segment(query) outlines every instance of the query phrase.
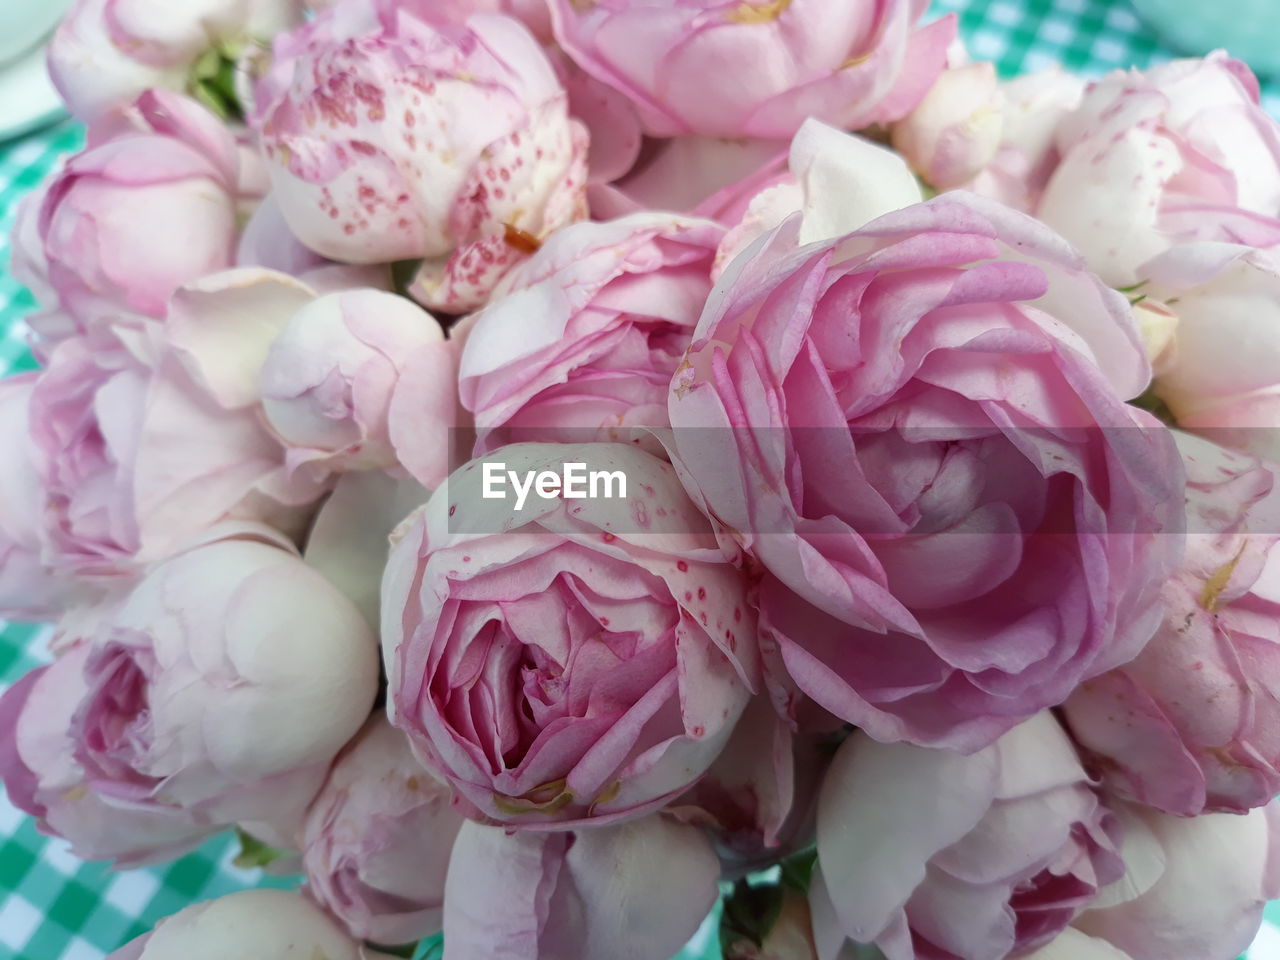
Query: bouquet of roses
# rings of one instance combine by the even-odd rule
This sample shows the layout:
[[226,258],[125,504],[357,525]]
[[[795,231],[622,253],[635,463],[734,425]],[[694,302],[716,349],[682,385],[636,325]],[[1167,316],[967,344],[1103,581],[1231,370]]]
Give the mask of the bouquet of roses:
[[0,698],[0,772],[11,800],[83,856],[126,868],[178,856],[220,830],[238,829],[247,861],[303,878],[301,892],[253,891],[190,906],[112,956],[137,960],[201,956],[350,960],[438,947],[447,960],[668,960],[717,908],[727,960],[1231,960],[1250,942],[1280,877],[1280,316],[1280,134],[1247,67],[1220,54],[1087,82],[1056,70],[1005,82],[958,47],[950,17],[923,25],[920,0],[340,0],[303,7],[293,0],[80,0],[53,40],[49,67],[88,141],[18,212],[13,268],[41,303],[29,324],[39,370],[0,381],[0,614],[53,622],[50,659]]

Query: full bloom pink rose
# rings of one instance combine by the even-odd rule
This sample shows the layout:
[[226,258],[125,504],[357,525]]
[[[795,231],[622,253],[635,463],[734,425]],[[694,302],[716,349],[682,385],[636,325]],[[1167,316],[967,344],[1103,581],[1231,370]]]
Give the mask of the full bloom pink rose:
[[203,77],[204,62],[221,57],[233,62],[254,45],[266,43],[273,34],[301,20],[301,7],[297,0],[185,0],[180,4],[157,4],[144,0],[77,0],[54,36],[49,49],[49,72],[61,96],[77,119],[90,122],[151,88],[191,92]]
[[926,182],[939,189],[950,189],[971,181],[994,157],[1001,143],[1003,124],[1003,99],[993,63],[979,62],[945,70],[920,103],[904,118],[893,126],[892,137],[894,145]]
[[378,677],[376,640],[353,604],[306,564],[280,535],[261,527],[230,527],[211,532],[203,542],[157,566],[74,647],[6,693],[3,703],[4,778],[13,801],[65,837],[85,858],[112,857],[126,863],[166,853],[229,823],[254,822],[256,832],[274,838],[290,838],[334,755],[365,721],[372,704]]
[[998,960],[1024,954],[1056,937],[1101,888],[1123,876],[1117,820],[1102,804],[1064,732],[1050,713],[1042,713],[1007,733],[993,745],[969,756],[903,744],[884,745],[857,731],[840,747],[824,784],[818,812],[818,870],[810,893],[820,956],[834,956],[842,938],[877,945],[889,960]]
[[93,577],[131,575],[169,554],[178,544],[223,518],[265,521],[289,529],[305,518],[304,508],[319,497],[325,488],[308,476],[286,474],[284,450],[263,425],[255,408],[223,404],[183,365],[183,359],[157,326],[137,330],[119,329],[98,341],[77,336],[58,345],[36,382],[30,398],[30,424],[42,497],[43,540],[47,562],[59,573]]
[[846,0],[751,0],[697,0],[693,3],[647,0],[584,4],[568,0],[551,0],[556,39],[581,68],[634,100],[649,134],[666,137],[689,132],[720,137],[789,138],[809,115],[847,129],[897,120],[917,103],[943,68],[946,49],[956,31],[953,17],[919,28],[915,26],[927,5],[917,0],[901,0],[872,4]]
[[508,17],[477,14],[462,25],[426,21],[404,6],[373,7],[353,0],[341,3],[275,44],[275,63],[258,91],[259,111],[255,119],[282,212],[296,236],[319,253],[340,261],[366,263],[425,258],[412,292],[428,306],[459,313],[480,306],[504,271],[528,254],[542,236],[584,214],[586,132],[568,117],[566,96],[547,57],[526,30]]
[[42,501],[40,481],[34,465],[28,415],[30,399],[36,375],[29,373],[0,379],[0,444],[6,452],[0,475],[0,616],[9,619],[38,621],[56,618],[68,598],[68,584],[49,570],[43,562],[40,518]]
[[[338,470],[394,467],[398,462],[390,413],[398,385],[410,365],[427,386],[435,386],[435,411],[417,405],[407,416],[415,420],[411,428],[420,432],[434,431],[442,452],[448,448],[448,429],[456,424],[456,352],[436,320],[410,300],[387,292],[365,289],[328,294],[296,310],[270,347],[259,379],[266,422],[289,449],[289,465],[309,463]],[[448,472],[442,462],[439,480]]]
[[358,938],[391,945],[415,942],[441,930],[446,871],[456,835],[465,820],[451,805],[451,791],[427,773],[413,756],[404,735],[388,725],[384,714],[376,714],[335,762],[324,785],[308,811],[301,838],[308,892]]
[[1080,107],[1059,124],[1055,136],[1062,158],[1047,185],[1036,214],[1078,247],[1105,281],[1125,286],[1141,279],[1136,268],[1186,235],[1180,215],[1189,207],[1201,211],[1196,219],[1212,222],[1226,213],[1242,211],[1274,217],[1280,213],[1280,125],[1261,107],[1258,83],[1246,65],[1219,52],[1201,60],[1184,60],[1158,66],[1146,72],[1117,72],[1093,85]]
[[705,838],[697,830],[655,814],[626,824],[568,832],[515,832],[468,822],[459,833],[445,891],[445,960],[466,960],[501,956],[507,960],[573,960],[608,957],[612,960],[667,960],[692,937],[718,897],[718,863]]
[[169,297],[181,285],[233,263],[241,189],[241,154],[233,137],[214,116],[192,101],[163,91],[151,91],[140,97],[127,119],[105,121],[91,132],[88,149],[72,157],[49,185],[38,210],[33,239],[25,229],[19,277],[31,285],[47,310],[61,309],[74,320],[74,329],[86,329],[118,315],[163,317]]
[[1077,741],[1096,757],[1107,787],[1124,796],[1178,815],[1195,816],[1207,810],[1239,813],[1266,804],[1280,792],[1280,627],[1280,494],[1273,465],[1233,453],[1183,433],[1178,439],[1187,469],[1188,539],[1181,571],[1164,585],[1164,622],[1136,660],[1081,685],[1062,708]]
[[[468,800],[472,815],[513,826],[620,821],[659,808],[698,779],[721,751],[759,678],[755,623],[740,573],[724,560],[709,524],[684,493],[670,465],[629,444],[516,444],[460,468],[437,490],[391,552],[383,582],[382,635],[392,722],[407,732],[423,761]],[[577,461],[586,472],[619,471],[626,479],[626,496],[567,497],[541,496],[484,498],[492,466],[522,479]]]
[[849,236],[796,250],[794,219],[732,265],[707,304],[685,363],[673,383],[670,412],[681,468],[703,505],[766,571],[760,589],[762,627],[777,639],[787,672],[816,703],[878,738],[976,750],[1042,708],[1061,702],[1079,681],[1134,657],[1158,623],[1159,587],[1175,560],[1181,519],[1179,459],[1167,429],[1120,401],[1141,392],[1150,374],[1126,301],[1092,277],[1066,243],[1030,219],[971,195],[948,195],[883,217]]
[[353,940],[322,910],[295,892],[269,889],[242,890],[214,900],[194,904],[159,922],[153,931],[146,933],[110,954],[108,960],[216,960],[227,957],[253,957],[268,960],[392,960],[389,955],[374,951]]
[[[1231,960],[1246,951],[1258,932],[1267,900],[1280,896],[1280,803],[1273,801],[1265,808],[1252,810],[1247,815],[1213,814],[1191,818],[1177,817],[1135,805],[1118,805],[1116,811],[1123,825],[1126,876],[1100,895],[1074,922],[1081,932],[1109,943],[1121,951],[1118,960]],[[1112,960],[1111,955],[1103,953],[1097,960]],[[1086,953],[1080,960],[1095,960]],[[1078,960],[1074,953],[1064,960]]]
[[1218,225],[1227,236],[1180,244],[1139,268],[1144,283],[1139,289],[1149,302],[1173,316],[1170,342],[1159,357],[1155,390],[1183,428],[1204,433],[1217,442],[1247,449],[1271,459],[1280,458],[1280,341],[1280,222],[1258,218],[1219,218]]
[[528,261],[507,276],[501,296],[469,321],[461,361],[459,387],[463,405],[474,415],[480,453],[514,440],[559,441],[605,439],[630,426],[666,426],[666,392],[711,288],[711,263],[724,230],[712,222],[656,213],[643,213],[608,222],[576,224],[558,232]]

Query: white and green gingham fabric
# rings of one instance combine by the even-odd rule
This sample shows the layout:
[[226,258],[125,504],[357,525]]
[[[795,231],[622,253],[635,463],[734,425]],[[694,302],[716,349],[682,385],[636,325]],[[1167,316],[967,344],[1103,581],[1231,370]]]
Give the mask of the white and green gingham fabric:
[[[96,960],[187,904],[255,884],[286,885],[284,881],[233,867],[234,844],[230,837],[217,838],[179,861],[158,867],[119,872],[75,859],[62,841],[39,835],[33,822],[0,795],[0,960]],[[958,12],[962,34],[973,57],[995,61],[1006,77],[1060,63],[1072,71],[1093,74],[1120,67],[1150,65],[1175,56],[1138,18],[1126,0],[934,0],[935,13]],[[8,236],[18,201],[84,140],[80,128],[67,123],[0,146],[0,374],[34,366],[25,347],[22,318],[34,308],[34,300],[8,273]],[[14,624],[0,631],[0,691],[44,659],[43,628]],[[1280,901],[1269,908],[1267,922],[1246,960],[1280,960]],[[720,956],[711,921],[678,960],[715,960]],[[1266,85],[1265,102],[1274,115],[1280,116],[1280,82]]]

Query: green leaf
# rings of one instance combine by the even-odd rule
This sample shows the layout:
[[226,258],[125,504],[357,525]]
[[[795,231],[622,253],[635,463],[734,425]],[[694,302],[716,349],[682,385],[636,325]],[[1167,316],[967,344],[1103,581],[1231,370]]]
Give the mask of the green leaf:
[[812,879],[812,874],[817,862],[817,852],[815,847],[791,856],[782,862],[780,881],[783,887],[793,890],[801,894],[807,895]]
[[732,894],[725,899],[720,928],[720,938],[726,959],[746,953],[739,946],[749,944],[757,948],[761,947],[775,923],[782,909],[784,892],[780,885],[772,883],[751,886],[745,879],[737,882]]
[[224,120],[238,122],[243,121],[244,113],[236,92],[236,72],[240,49],[227,46],[208,49],[194,62],[188,76],[188,91],[191,96]]
[[237,826],[235,831],[240,844],[240,851],[233,861],[234,865],[243,869],[251,869],[264,867],[276,860],[293,855],[293,851],[273,847],[259,840]]

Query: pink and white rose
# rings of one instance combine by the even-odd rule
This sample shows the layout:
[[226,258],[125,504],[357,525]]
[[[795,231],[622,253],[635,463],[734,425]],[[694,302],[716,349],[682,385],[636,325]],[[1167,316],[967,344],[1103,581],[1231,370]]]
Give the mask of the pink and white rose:
[[[466,800],[471,816],[515,827],[619,822],[658,809],[692,785],[722,750],[759,679],[755,621],[741,573],[723,559],[710,525],[684,493],[671,465],[629,444],[515,444],[458,469],[400,534],[383,578],[382,637],[391,722],[408,733],[418,756]],[[622,472],[628,496],[571,498],[532,496],[517,509],[515,497],[484,498],[490,464],[521,478],[563,469],[568,462],[582,463],[586,472]]]
[[[284,452],[251,405],[224,402],[184,361],[184,355],[162,329],[151,323],[141,330],[120,328],[99,340],[77,337],[59,343],[35,383],[30,400],[30,426],[42,499],[41,515],[46,563],[62,575],[97,577],[131,576],[169,554],[181,543],[222,519],[258,520],[293,530],[325,488],[313,477],[287,474]],[[241,357],[205,356],[211,364],[239,365]]]
[[1061,159],[1048,182],[1036,215],[1076,245],[1103,279],[1116,286],[1140,281],[1139,266],[1191,234],[1197,226],[1237,212],[1280,216],[1280,124],[1261,107],[1258,82],[1246,65],[1219,52],[1203,59],[1174,61],[1143,72],[1117,72],[1095,83],[1079,107],[1058,125],[1055,138]]
[[393,398],[408,370],[423,383],[414,389],[419,399],[431,399],[403,415],[413,422],[402,427],[423,435],[424,446],[433,434],[442,452],[436,483],[447,474],[448,430],[457,424],[456,350],[434,318],[410,300],[381,290],[358,289],[321,296],[294,312],[270,346],[260,374],[262,406],[268,425],[287,448],[290,468],[305,464],[334,470],[385,469],[397,466],[396,425],[392,418]]
[[1187,472],[1188,538],[1181,569],[1163,587],[1164,619],[1151,640],[1134,661],[1082,684],[1062,707],[1071,732],[1094,759],[1109,791],[1184,817],[1215,811],[1239,813],[1268,804],[1280,791],[1280,609],[1280,490],[1273,465],[1228,451],[1186,434],[1177,436]]
[[18,277],[32,286],[46,311],[68,314],[72,324],[36,325],[37,332],[66,333],[94,328],[121,317],[163,318],[170,296],[183,284],[232,265],[236,246],[244,160],[235,139],[214,116],[191,100],[163,91],[148,91],[122,116],[105,118],[91,130],[87,149],[71,158],[49,184],[32,220],[21,231]]
[[424,258],[411,292],[427,306],[458,314],[481,306],[503,273],[526,256],[550,231],[585,215],[586,134],[568,115],[566,94],[540,45],[516,20],[479,13],[460,25],[422,19],[409,7],[350,2],[339,4],[275,44],[275,64],[260,86],[254,126],[260,133],[278,203],[293,232],[312,249],[335,260],[359,264]]
[[668,960],[692,937],[718,897],[718,862],[700,831],[655,814],[629,823],[570,832],[515,832],[468,822],[459,833],[445,888],[445,960],[501,956],[510,960],[567,960],[608,957],[618,960]]
[[872,5],[851,0],[697,0],[691,4],[665,0],[625,0],[613,3],[580,3],[573,0],[550,0],[556,38],[571,58],[589,74],[620,91],[636,104],[647,133],[661,138],[690,133],[729,138],[750,137],[788,139],[810,115],[845,129],[898,120],[918,102],[940,73],[956,26],[952,17],[921,27],[916,24],[928,5],[918,0],[890,0]]
[[1190,818],[1173,816],[1140,806],[1121,804],[1115,808],[1123,826],[1126,875],[1099,896],[1074,922],[1079,931],[1117,947],[1120,960],[1228,960],[1244,953],[1257,935],[1266,901],[1280,897],[1280,803],[1274,801],[1245,815],[1211,814]]
[[797,223],[790,221],[732,264],[708,303],[669,400],[674,442],[683,476],[724,532],[764,568],[759,593],[763,629],[779,643],[782,663],[803,694],[874,737],[971,750],[984,746],[1032,714],[1062,701],[1078,682],[1136,656],[1159,621],[1159,588],[1176,559],[1181,518],[1179,458],[1167,429],[1121,401],[1144,390],[1150,371],[1126,301],[1100,283],[1062,240],[1028,218],[974,196],[951,194],[886,216],[848,236],[795,250]]
[[999,960],[1024,954],[1053,940],[1104,887],[1121,878],[1125,867],[1118,853],[1119,821],[1103,805],[1064,732],[1051,714],[1042,713],[1012,730],[990,746],[970,756],[908,745],[878,743],[862,732],[854,732],[838,751],[823,787],[818,814],[818,866],[810,895],[820,957],[834,957],[844,939],[877,946],[888,960]]
[[631,427],[666,427],[666,397],[670,381],[689,343],[701,309],[711,289],[711,262],[724,231],[713,222],[657,213],[641,213],[605,223],[580,223],[557,232],[531,259],[509,274],[500,297],[468,321],[458,378],[462,403],[474,416],[480,454],[512,441],[563,442],[619,438]]
[[383,714],[375,714],[336,760],[322,788],[308,810],[300,838],[308,892],[357,938],[392,945],[414,942],[436,934],[441,930],[446,874],[454,841],[465,819],[453,807],[450,788],[435,780],[414,758],[404,735],[390,726]]
[[275,840],[291,838],[333,757],[369,716],[378,679],[376,640],[358,612],[339,591],[301,562],[289,542],[264,527],[232,527],[210,532],[204,541],[160,564],[65,653],[9,690],[0,703],[3,776],[12,799],[88,858],[112,858],[123,864],[170,855],[230,823],[254,823],[254,831]]

